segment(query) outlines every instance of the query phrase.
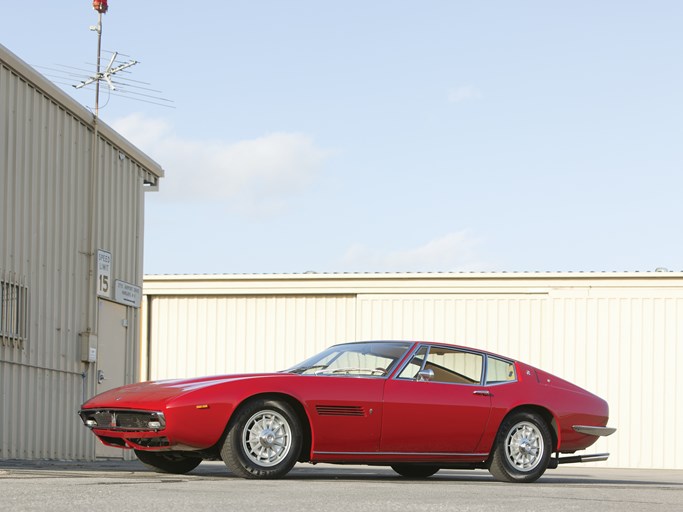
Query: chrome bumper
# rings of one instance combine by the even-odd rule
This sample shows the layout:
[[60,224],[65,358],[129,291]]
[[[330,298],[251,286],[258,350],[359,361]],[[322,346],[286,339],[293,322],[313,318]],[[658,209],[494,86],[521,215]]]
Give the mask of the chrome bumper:
[[165,429],[166,425],[165,417],[163,413],[158,411],[149,411],[122,409],[83,409],[78,413],[86,427],[93,429],[119,431],[146,431],[157,432]]
[[608,436],[612,434],[616,431],[616,428],[608,427],[589,426],[579,425],[573,425],[573,430],[579,433],[588,435],[599,436]]

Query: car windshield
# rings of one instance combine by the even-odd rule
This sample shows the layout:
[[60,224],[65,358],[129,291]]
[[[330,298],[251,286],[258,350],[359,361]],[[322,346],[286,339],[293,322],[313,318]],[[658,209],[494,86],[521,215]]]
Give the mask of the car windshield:
[[307,375],[365,376],[383,377],[389,375],[395,366],[402,358],[408,349],[412,346],[412,342],[361,342],[336,345],[320,353],[289,369],[285,372]]

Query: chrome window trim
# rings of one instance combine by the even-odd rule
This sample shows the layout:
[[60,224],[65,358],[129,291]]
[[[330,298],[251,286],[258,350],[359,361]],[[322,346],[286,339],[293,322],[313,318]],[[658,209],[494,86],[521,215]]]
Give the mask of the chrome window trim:
[[[412,348],[408,350],[406,355],[404,355],[404,359],[402,364],[398,365],[393,374],[392,380],[411,381],[416,381],[416,379],[399,378],[399,376],[403,371],[407,365],[411,362],[413,358],[420,348],[427,345],[419,343],[415,343]],[[421,371],[424,366],[424,360],[420,369]]]
[[479,383],[461,383],[430,381],[425,381],[434,384],[454,385],[463,386],[484,386],[486,371],[486,367],[488,354],[481,351],[474,350],[469,348],[450,345],[435,344],[421,343],[417,343],[417,345],[411,352],[399,369],[392,378],[392,380],[398,380],[406,382],[418,382],[417,379],[399,378],[403,370],[410,362],[421,347],[427,347],[427,352],[423,361],[420,371],[423,370],[432,348],[438,348],[472,354],[482,357],[482,369]]
[[[484,371],[482,377],[482,386],[494,387],[497,386],[510,384],[518,382],[518,377],[517,366],[515,361],[508,358],[490,354],[485,354],[485,359],[486,359]],[[488,362],[489,358],[494,359],[510,364],[514,367],[515,372],[515,376],[514,380],[499,381],[495,381],[489,384],[486,379],[487,375],[488,367]]]

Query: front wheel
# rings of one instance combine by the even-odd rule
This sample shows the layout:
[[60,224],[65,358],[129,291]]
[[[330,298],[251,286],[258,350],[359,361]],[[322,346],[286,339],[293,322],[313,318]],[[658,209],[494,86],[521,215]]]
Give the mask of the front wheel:
[[541,477],[547,468],[552,453],[552,440],[549,428],[545,420],[536,414],[527,412],[520,412],[512,415],[502,423],[497,436],[489,468],[490,473],[498,480],[509,482],[532,482]]
[[194,457],[173,452],[154,452],[139,450],[135,449],[135,453],[138,459],[146,466],[157,472],[180,474],[185,474],[197,467],[201,463],[202,459],[198,457]]
[[298,417],[291,407],[286,402],[264,399],[259,399],[248,403],[237,411],[221,449],[221,458],[232,473],[245,478],[258,478],[265,479],[280,478],[289,472],[298,459],[302,444],[302,431]]
[[391,466],[392,469],[401,476],[409,478],[426,478],[431,476],[438,472],[440,468],[436,466],[415,464],[396,464]]

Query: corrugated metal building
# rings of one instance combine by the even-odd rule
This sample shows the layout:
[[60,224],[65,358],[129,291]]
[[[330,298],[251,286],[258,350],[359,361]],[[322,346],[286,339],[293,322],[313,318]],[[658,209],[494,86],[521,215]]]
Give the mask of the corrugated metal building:
[[332,344],[342,341],[376,339],[425,339],[478,347],[516,358],[563,377],[607,399],[611,408],[611,425],[619,428],[615,435],[599,440],[594,452],[611,451],[611,460],[602,464],[614,467],[683,469],[683,443],[677,433],[683,430],[683,379],[678,368],[683,368],[683,272],[657,272],[653,273],[425,274],[329,274],[192,276],[145,276],[143,306],[142,375],[151,379],[283,369]]
[[137,380],[141,286],[142,278],[144,190],[156,189],[163,169],[105,124],[97,121],[88,111],[0,44],[0,458],[25,459],[82,459],[108,455],[121,456],[120,450],[108,452],[94,442],[75,414],[84,398],[110,387]]

